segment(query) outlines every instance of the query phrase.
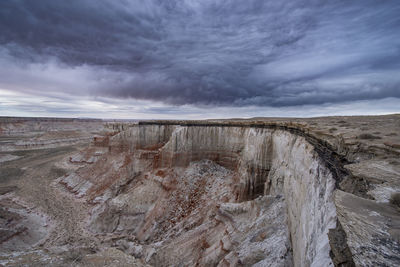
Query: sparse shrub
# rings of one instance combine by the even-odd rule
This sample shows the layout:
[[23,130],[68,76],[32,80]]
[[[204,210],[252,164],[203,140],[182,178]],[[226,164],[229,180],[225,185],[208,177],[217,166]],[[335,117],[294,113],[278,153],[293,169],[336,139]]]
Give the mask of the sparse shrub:
[[392,195],[391,194],[390,203],[397,206],[398,207],[400,207],[400,193],[394,193]]
[[365,134],[360,134],[358,137],[358,139],[363,139],[370,140],[377,139],[381,139],[381,137],[373,135],[368,133],[363,133]]
[[386,135],[387,136],[397,136],[398,134],[393,132]]
[[329,132],[332,133],[338,130],[336,129],[338,128],[333,127],[329,129]]

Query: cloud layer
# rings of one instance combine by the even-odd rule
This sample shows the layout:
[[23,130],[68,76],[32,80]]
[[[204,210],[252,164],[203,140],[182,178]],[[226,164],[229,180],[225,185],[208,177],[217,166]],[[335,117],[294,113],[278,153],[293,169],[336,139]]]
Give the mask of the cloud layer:
[[102,97],[110,99],[134,99],[163,102],[168,105],[289,107],[293,106],[381,99],[390,97],[400,98],[400,1],[329,1],[323,5],[321,1],[207,0],[148,0],[144,1],[124,0],[108,1],[81,0],[59,1],[49,0],[33,1],[0,1],[0,85],[3,89],[54,97],[82,96]]

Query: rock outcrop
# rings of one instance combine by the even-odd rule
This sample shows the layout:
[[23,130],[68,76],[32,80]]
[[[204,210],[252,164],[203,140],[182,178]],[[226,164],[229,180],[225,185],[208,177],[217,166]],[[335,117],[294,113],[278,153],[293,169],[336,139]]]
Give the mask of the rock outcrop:
[[[328,238],[328,231],[336,227],[337,218],[333,195],[336,185],[345,177],[337,177],[346,173],[342,168],[331,164],[341,164],[340,157],[318,142],[316,148],[310,141],[317,142],[315,138],[297,128],[286,125],[181,125],[170,123],[145,123],[134,126],[111,138],[108,159],[129,154],[130,162],[125,167],[119,166],[112,173],[121,173],[120,178],[134,176],[135,186],[127,192],[116,194],[119,190],[99,175],[91,183],[82,174],[80,182],[75,173],[65,177],[61,182],[71,185],[81,184],[79,196],[86,194],[91,200],[96,199],[102,202],[92,217],[90,229],[99,232],[118,232],[131,233],[149,246],[153,246],[157,253],[149,256],[149,261],[158,264],[177,264],[173,251],[189,251],[179,264],[220,264],[227,262],[238,264],[264,264],[271,261],[270,255],[281,255],[282,265],[309,266],[324,266],[333,265],[331,257],[331,245]],[[192,171],[194,161],[203,164],[202,160],[210,160],[228,172],[228,176],[211,172],[200,177],[185,174],[184,170],[195,173],[218,168],[208,163],[202,171]],[[241,249],[248,236],[263,235],[259,242],[259,253]],[[239,229],[258,220],[262,221],[259,226]],[[95,188],[109,188],[100,194],[94,195],[86,192],[100,192]],[[213,236],[213,240],[204,240],[203,232]],[[253,210],[258,210],[259,215],[250,220]],[[273,249],[268,246],[276,236]],[[229,247],[220,244],[229,239]],[[155,196],[148,195],[149,191],[157,192]],[[185,212],[184,214],[176,212],[176,208]],[[208,213],[214,209],[214,218]],[[97,169],[95,162],[90,168]],[[222,176],[223,184],[217,182]],[[203,250],[200,240],[205,244]],[[193,198],[191,192],[197,192]],[[220,236],[219,232],[227,233]],[[222,188],[216,189],[217,184]],[[279,239],[275,234],[279,232]]]
[[91,252],[81,258],[88,259],[109,251],[128,254],[126,260],[156,266],[398,266],[400,262],[399,228],[400,153],[395,145],[399,141],[394,129],[400,128],[400,119],[395,115],[387,119],[388,128],[383,132],[361,133],[370,118],[364,118],[358,122],[350,118],[328,120],[324,118],[287,120],[171,121],[147,121],[136,123],[108,123],[106,132],[94,138],[90,146],[68,156],[66,164],[71,167],[69,172],[54,181],[54,186],[68,196],[71,202],[81,203],[79,226],[72,228],[86,236]]
[[90,119],[44,118],[24,118],[0,117],[0,135],[1,139],[0,152],[5,151],[15,151],[39,149],[54,148],[65,146],[88,143],[93,139],[93,134],[106,130],[103,120]]

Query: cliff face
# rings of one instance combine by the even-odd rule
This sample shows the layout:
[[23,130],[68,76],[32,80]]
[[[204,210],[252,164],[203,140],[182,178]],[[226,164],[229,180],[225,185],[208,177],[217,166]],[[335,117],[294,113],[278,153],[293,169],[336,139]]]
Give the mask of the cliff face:
[[[121,151],[129,151],[133,158],[131,173],[156,173],[156,169],[164,171],[188,168],[192,163],[210,159],[231,173],[225,179],[225,186],[229,196],[223,200],[216,199],[217,212],[223,212],[224,206],[239,205],[235,209],[249,209],[240,206],[251,205],[267,214],[270,207],[264,210],[262,202],[270,198],[277,202],[280,210],[279,217],[274,218],[275,225],[284,225],[282,236],[286,236],[286,240],[274,244],[286,253],[286,263],[293,261],[295,266],[327,266],[331,264],[328,230],[336,227],[336,213],[333,197],[335,182],[326,162],[318,154],[304,136],[294,134],[282,129],[246,127],[205,126],[154,125],[137,125],[115,136],[112,141],[114,149]],[[148,206],[155,202],[155,207],[145,207],[143,218],[135,218],[138,227],[133,230],[141,237],[150,238],[157,229],[149,229],[150,225],[160,221],[160,213],[167,213],[168,207],[161,207],[153,198]],[[178,181],[165,181],[172,178],[167,177],[159,178],[156,183],[161,183],[161,192],[166,193],[165,198],[177,197],[163,191],[180,191],[184,195],[187,187],[181,185],[167,186]],[[230,248],[228,252],[216,255],[214,261],[221,262],[230,254],[235,255],[237,262],[244,262],[239,249],[240,245],[236,244]],[[97,228],[104,228],[98,218],[112,216],[116,208],[113,203],[107,203],[94,221]],[[229,219],[223,219],[224,224],[231,220],[238,224],[251,224],[249,220],[237,219],[232,215],[227,215]],[[230,237],[244,243],[243,238],[235,237],[237,230],[228,233]],[[244,231],[249,235],[255,235],[260,229],[255,228]],[[202,177],[209,183],[215,183],[208,177]],[[267,258],[266,254],[259,259],[260,263]],[[146,189],[141,189],[129,194],[135,194]],[[158,216],[150,215],[157,209]],[[196,179],[188,174],[186,179]],[[217,190],[216,196],[224,190]],[[265,223],[274,224],[266,220]],[[144,196],[142,200],[149,198]],[[178,182],[183,183],[185,179]],[[153,188],[158,187],[152,184]]]
[[[67,138],[82,137],[81,133],[86,133],[84,124],[79,124],[76,129],[67,121],[57,131],[56,124],[32,120],[27,127],[36,126],[34,132],[14,131],[2,136],[2,147],[11,148],[10,152],[0,152],[0,173],[1,179],[0,211],[5,219],[0,221],[7,235],[0,242],[0,249],[7,254],[3,263],[14,262],[16,266],[34,260],[39,266],[51,262],[75,263],[80,257],[82,266],[92,261],[109,260],[109,252],[123,262],[145,263],[157,266],[396,266],[400,264],[399,214],[400,176],[399,145],[400,117],[393,115],[380,117],[354,117],[333,118],[208,121],[155,121],[135,123],[107,123],[99,126],[100,132],[84,135],[93,138],[91,144],[67,146]],[[22,140],[35,143],[34,148],[17,145]],[[14,250],[31,250],[30,254],[15,256]],[[379,125],[381,132],[372,129],[371,125]],[[55,130],[46,133],[43,129]],[[25,129],[22,123],[18,129]]]
[[397,151],[387,151],[383,159],[379,159],[377,151],[373,160],[376,167],[391,166],[390,171],[379,171],[380,181],[372,168],[370,156],[361,145],[349,145],[341,136],[329,138],[295,123],[203,122],[144,122],[128,127],[115,126],[122,131],[109,138],[107,143],[95,149],[97,154],[87,151],[73,158],[75,163],[81,159],[86,166],[61,178],[60,183],[66,185],[71,192],[95,205],[88,223],[88,229],[98,235],[116,235],[122,238],[111,244],[155,266],[183,265],[220,266],[230,265],[281,266],[375,266],[383,263],[394,267],[400,260],[398,256],[398,210],[389,201],[390,195],[397,187],[395,160],[388,163],[386,157]]

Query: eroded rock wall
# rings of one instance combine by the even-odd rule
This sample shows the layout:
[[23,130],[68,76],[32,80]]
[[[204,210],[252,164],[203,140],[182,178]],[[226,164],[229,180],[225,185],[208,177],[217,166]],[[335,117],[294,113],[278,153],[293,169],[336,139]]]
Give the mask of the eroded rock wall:
[[331,265],[331,259],[329,255],[330,249],[328,235],[328,230],[336,227],[336,210],[333,201],[333,192],[335,188],[335,182],[329,170],[315,152],[313,147],[303,137],[282,131],[275,131],[272,137],[272,167],[268,178],[266,190],[269,194],[283,193],[286,200],[290,233],[292,242],[294,263],[299,266],[327,266]]
[[336,227],[336,212],[332,196],[335,186],[335,182],[329,169],[304,137],[281,130],[245,127],[203,126],[153,125],[139,125],[124,133],[123,141],[128,142],[133,154],[138,149],[153,149],[158,151],[153,157],[154,166],[163,168],[170,167],[187,167],[191,162],[206,159],[211,160],[237,173],[238,177],[235,193],[237,202],[253,199],[263,194],[272,195],[283,195],[286,202],[288,222],[295,266],[327,266],[332,264],[329,256],[330,248],[327,234],[329,229]]

